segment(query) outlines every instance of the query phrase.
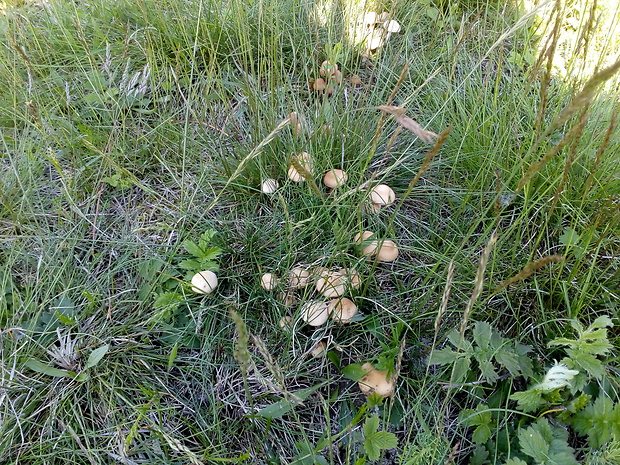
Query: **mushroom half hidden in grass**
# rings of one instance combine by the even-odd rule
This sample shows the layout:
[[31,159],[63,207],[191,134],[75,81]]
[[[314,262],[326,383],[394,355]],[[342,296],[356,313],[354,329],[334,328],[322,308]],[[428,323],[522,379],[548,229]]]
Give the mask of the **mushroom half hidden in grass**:
[[266,194],[271,194],[275,193],[279,186],[278,181],[274,179],[270,178],[268,178],[263,181],[261,185],[261,191]]
[[215,273],[209,270],[205,270],[197,273],[191,278],[192,291],[196,293],[203,294],[208,294],[212,292],[216,288],[218,283],[218,279]]
[[388,397],[392,396],[395,390],[395,380],[391,379],[388,380],[388,375],[387,371],[376,370],[370,363],[364,363],[362,366],[362,370],[366,373],[365,376],[360,379],[358,385],[363,394],[367,396],[373,393],[375,393],[383,397]]
[[355,303],[351,300],[345,297],[331,300],[328,304],[328,309],[330,313],[332,318],[335,322],[342,323],[349,323],[357,313],[358,309]]
[[296,155],[291,158],[291,163],[288,169],[288,177],[294,182],[298,183],[303,182],[305,178],[311,177],[312,165],[312,159],[309,153],[303,152],[302,154]]
[[342,186],[347,182],[348,176],[346,172],[340,169],[332,169],[325,174],[323,178],[323,183],[328,187],[332,189],[338,188]]
[[328,320],[329,316],[328,306],[326,302],[320,301],[309,301],[304,304],[301,309],[300,316],[305,322],[311,326],[321,326]]
[[269,291],[276,287],[278,285],[279,281],[279,280],[278,276],[272,273],[266,273],[261,276],[261,287],[265,290]]

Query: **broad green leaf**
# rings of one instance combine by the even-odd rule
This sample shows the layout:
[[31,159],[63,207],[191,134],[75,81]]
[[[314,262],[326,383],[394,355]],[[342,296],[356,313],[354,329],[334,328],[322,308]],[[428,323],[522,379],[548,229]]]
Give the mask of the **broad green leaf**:
[[87,369],[93,367],[99,363],[101,359],[105,356],[109,349],[109,345],[105,343],[105,345],[93,350],[90,354],[84,369]]
[[187,250],[187,252],[196,257],[201,257],[202,255],[202,251],[198,245],[194,242],[190,240],[186,240],[182,243],[183,247]]
[[545,403],[545,401],[542,397],[542,391],[535,389],[530,389],[525,391],[514,393],[509,397],[512,400],[517,400],[518,409],[526,413],[536,411],[540,409]]
[[524,429],[520,429],[518,435],[521,450],[524,454],[529,456],[539,463],[544,463],[549,455],[550,442],[552,438],[545,438],[539,429],[534,427],[535,425]]
[[369,417],[368,417],[365,422],[363,428],[363,433],[365,437],[367,437],[371,436],[378,431],[380,420],[378,416],[374,415]]
[[204,249],[200,256],[201,260],[213,260],[219,256],[223,253],[222,249],[218,247],[212,247],[205,250]]
[[346,366],[342,370],[342,374],[347,378],[353,381],[357,382],[363,378],[368,372],[362,368],[361,364],[354,363]]
[[[298,405],[298,402],[294,400],[283,399],[265,407],[254,415],[257,416],[272,419],[279,418],[291,411],[294,407]],[[318,385],[313,387],[297,391],[293,393],[296,397],[302,401],[308,398],[310,394],[317,390],[320,386]]]
[[528,465],[527,462],[525,462],[522,460],[518,458],[510,458],[504,462],[504,465]]
[[587,373],[595,378],[600,379],[604,377],[606,372],[603,363],[593,355],[577,350],[567,349],[567,354],[574,363],[580,368],[586,371]]
[[63,324],[64,324],[68,326],[72,326],[76,325],[76,323],[73,318],[72,318],[68,315],[64,315],[57,311],[56,310],[55,315]]
[[483,349],[487,349],[490,343],[493,330],[490,324],[486,322],[479,321],[475,323],[473,330],[473,338],[475,342],[479,347]]
[[25,362],[25,366],[36,372],[44,374],[49,376],[60,377],[73,377],[69,371],[60,369],[53,367],[34,359],[30,359]]
[[496,371],[492,363],[488,360],[480,360],[479,363],[479,367],[483,376],[487,382],[492,384],[496,381],[499,376]]
[[580,239],[579,233],[570,227],[565,227],[563,234],[559,238],[560,243],[565,246],[574,246],[578,244]]
[[576,414],[572,423],[574,428],[579,434],[588,436],[588,442],[591,447],[598,448],[602,446],[614,436],[620,437],[620,404],[615,404],[606,396],[602,395],[597,398],[595,402]]
[[198,260],[194,259],[187,259],[181,261],[178,266],[182,269],[192,271],[198,272],[199,271],[205,271],[202,268],[201,264]]
[[505,348],[501,348],[495,353],[494,357],[496,362],[504,367],[509,371],[512,376],[517,376],[521,374],[521,368],[519,362],[519,357],[516,352],[510,350]]
[[606,315],[602,315],[602,316],[597,317],[593,323],[591,324],[590,328],[597,328],[612,327],[615,325],[614,324],[610,317]]
[[454,383],[461,383],[465,381],[467,377],[469,371],[471,360],[467,357],[460,357],[454,363],[452,381]]
[[472,435],[472,440],[477,444],[484,444],[490,439],[492,432],[488,425],[479,425],[474,431]]
[[442,365],[452,363],[458,358],[459,354],[449,348],[443,348],[445,349],[436,350],[432,352],[431,356],[428,361],[429,365],[437,364]]
[[174,363],[176,359],[178,351],[178,342],[176,342],[172,348],[168,358],[168,363],[167,368],[169,373],[170,371],[174,365]]

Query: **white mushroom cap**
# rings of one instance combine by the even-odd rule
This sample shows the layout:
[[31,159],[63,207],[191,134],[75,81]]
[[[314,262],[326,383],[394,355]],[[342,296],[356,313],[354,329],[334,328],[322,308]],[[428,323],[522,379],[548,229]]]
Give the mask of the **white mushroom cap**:
[[348,176],[346,172],[342,170],[338,169],[332,169],[325,174],[323,179],[323,183],[328,187],[334,189],[342,186],[347,182]]
[[206,270],[197,273],[191,278],[192,291],[196,293],[203,294],[209,294],[216,288],[218,283],[218,279],[214,272]]
[[393,203],[396,197],[394,191],[388,186],[384,184],[379,184],[372,189],[370,193],[372,202],[378,205],[389,205]]
[[376,393],[381,396],[386,397],[393,395],[395,388],[395,384],[394,380],[387,380],[387,371],[381,371],[377,370],[369,363],[364,363],[362,366],[362,370],[366,371],[366,375],[359,381],[358,385],[361,391],[367,396],[373,393]]
[[296,267],[291,270],[289,274],[289,287],[295,289],[299,288],[304,287],[310,282],[310,273],[306,270],[300,267]]
[[400,25],[397,21],[393,20],[389,20],[391,21],[386,21],[383,25],[383,26],[386,31],[390,33],[398,32],[402,29]]
[[278,181],[274,179],[268,178],[263,181],[261,185],[261,191],[266,194],[273,194],[277,190],[279,186]]
[[332,273],[325,277],[322,277],[317,280],[316,287],[317,292],[321,293],[325,297],[329,298],[338,297],[345,293],[346,282],[346,278],[338,274]]
[[389,262],[394,261],[398,257],[399,253],[398,247],[394,241],[388,240],[384,240],[376,252],[378,260],[382,262]]
[[337,299],[334,299],[328,303],[328,308],[331,315],[334,321],[341,323],[346,323],[350,322],[353,317],[357,314],[358,309],[355,303],[351,300],[345,297]]
[[374,25],[377,21],[377,16],[376,12],[366,12],[363,18],[363,24],[369,26]]
[[263,289],[268,291],[273,289],[273,288],[277,286],[279,279],[277,275],[271,273],[267,273],[262,275],[261,280],[261,286]]
[[354,242],[357,244],[362,246],[361,253],[366,256],[370,256],[376,254],[378,243],[376,240],[370,241],[367,240],[375,234],[370,231],[365,231],[362,233],[357,233],[354,237]]
[[329,313],[326,302],[318,301],[309,301],[304,304],[301,309],[301,318],[307,323],[312,326],[320,326],[326,322],[329,316]]
[[380,23],[386,22],[389,18],[389,13],[385,11],[376,16],[378,17],[376,18],[377,22],[382,22]]

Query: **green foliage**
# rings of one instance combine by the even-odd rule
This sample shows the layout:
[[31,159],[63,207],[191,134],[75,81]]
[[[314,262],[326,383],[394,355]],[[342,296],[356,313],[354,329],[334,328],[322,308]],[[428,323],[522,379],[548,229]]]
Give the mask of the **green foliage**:
[[574,456],[574,450],[568,444],[568,433],[563,427],[551,425],[546,418],[541,418],[530,426],[519,430],[518,436],[521,452],[534,459],[535,463],[542,465],[579,465]]
[[577,433],[587,436],[590,447],[595,448],[599,448],[611,440],[620,440],[620,403],[614,403],[610,398],[602,393],[595,401],[575,414],[570,421],[570,423]]
[[364,440],[363,446],[369,459],[372,460],[378,460],[382,450],[391,449],[397,447],[397,437],[392,433],[384,431],[378,431],[380,420],[378,416],[372,416],[367,418],[363,426]]
[[473,342],[461,338],[457,330],[451,331],[448,335],[448,339],[457,350],[447,348],[433,351],[428,364],[454,364],[452,383],[463,383],[475,368],[471,368],[474,360],[482,376],[487,383],[495,383],[499,377],[498,370],[505,369],[511,376],[532,375],[532,364],[527,354],[531,351],[532,347],[508,340],[486,322],[475,322],[472,333]]
[[219,270],[219,266],[214,260],[223,253],[222,248],[210,245],[217,232],[213,230],[208,230],[202,233],[197,243],[188,239],[183,242],[183,246],[194,258],[181,261],[178,266],[183,269],[188,270],[193,273],[207,270],[215,272]]

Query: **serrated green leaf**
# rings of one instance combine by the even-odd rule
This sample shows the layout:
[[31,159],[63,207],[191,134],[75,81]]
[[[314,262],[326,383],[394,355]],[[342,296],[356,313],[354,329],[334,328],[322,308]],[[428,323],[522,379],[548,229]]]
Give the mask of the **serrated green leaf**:
[[367,418],[364,424],[363,429],[363,433],[365,437],[369,437],[377,432],[379,427],[380,421],[379,416],[374,415]]
[[580,235],[577,231],[570,227],[565,227],[563,233],[559,238],[561,244],[568,247],[577,245],[580,239]]
[[378,431],[373,434],[372,439],[373,443],[380,449],[386,450],[391,449],[397,447],[398,440],[395,434],[390,432],[384,431]]
[[518,433],[519,442],[521,450],[524,454],[529,456],[540,463],[544,463],[547,459],[549,455],[550,443],[552,439],[552,435],[550,431],[546,434],[545,428],[537,424],[535,424],[525,429],[520,429]]
[[182,244],[182,245],[186,250],[187,252],[196,257],[201,257],[202,251],[200,247],[194,242],[191,240],[185,240]]
[[489,346],[493,329],[490,324],[486,322],[479,321],[475,323],[472,333],[474,341],[477,345],[483,349],[487,349]]
[[482,374],[488,383],[492,384],[497,380],[499,376],[490,360],[482,360],[478,363]]
[[107,353],[109,349],[109,345],[105,343],[105,345],[93,350],[90,354],[86,364],[85,369],[91,368],[98,364],[101,360]]
[[585,371],[591,376],[595,378],[600,379],[604,377],[606,372],[603,363],[593,355],[577,350],[567,349],[567,354],[576,366]]
[[491,428],[487,425],[479,425],[474,431],[472,435],[472,439],[474,443],[479,444],[484,444],[490,439],[492,432]]
[[595,402],[574,415],[572,424],[576,432],[582,435],[587,435],[589,445],[594,448],[599,448],[615,436],[620,438],[620,404],[615,404],[606,396],[602,395],[597,398]]
[[25,366],[36,372],[55,377],[73,377],[69,371],[60,369],[53,367],[34,359],[30,359],[25,362]]
[[190,271],[204,271],[202,268],[201,264],[198,260],[194,259],[187,259],[181,261],[178,266],[182,269]]
[[452,382],[457,384],[465,381],[467,377],[469,370],[471,362],[470,357],[459,357],[455,362],[453,368]]
[[64,324],[68,326],[74,326],[77,324],[76,323],[73,318],[72,318],[68,315],[64,315],[57,311],[56,310],[55,315],[63,324]]
[[539,410],[545,403],[544,399],[542,397],[542,391],[535,389],[531,389],[525,391],[514,393],[509,397],[512,400],[517,400],[518,409],[525,413],[532,412]]
[[602,316],[597,317],[591,325],[590,328],[599,328],[612,327],[615,325],[614,324],[610,317],[606,315],[602,315]]
[[437,364],[442,365],[452,363],[458,358],[459,354],[449,348],[443,348],[445,349],[436,350],[432,352],[431,356],[428,361],[429,365]]
[[517,376],[521,374],[521,367],[519,361],[519,357],[516,352],[503,348],[497,351],[494,356],[495,361],[502,366],[508,370],[512,376]]
[[504,462],[504,465],[528,465],[527,462],[525,462],[522,460],[518,458],[510,458]]
[[207,248],[203,250],[201,256],[200,255],[201,260],[213,260],[219,256],[223,253],[222,249],[218,247],[210,247],[212,248]]
[[481,465],[488,464],[489,453],[486,447],[478,445],[475,449],[469,460],[468,465]]

